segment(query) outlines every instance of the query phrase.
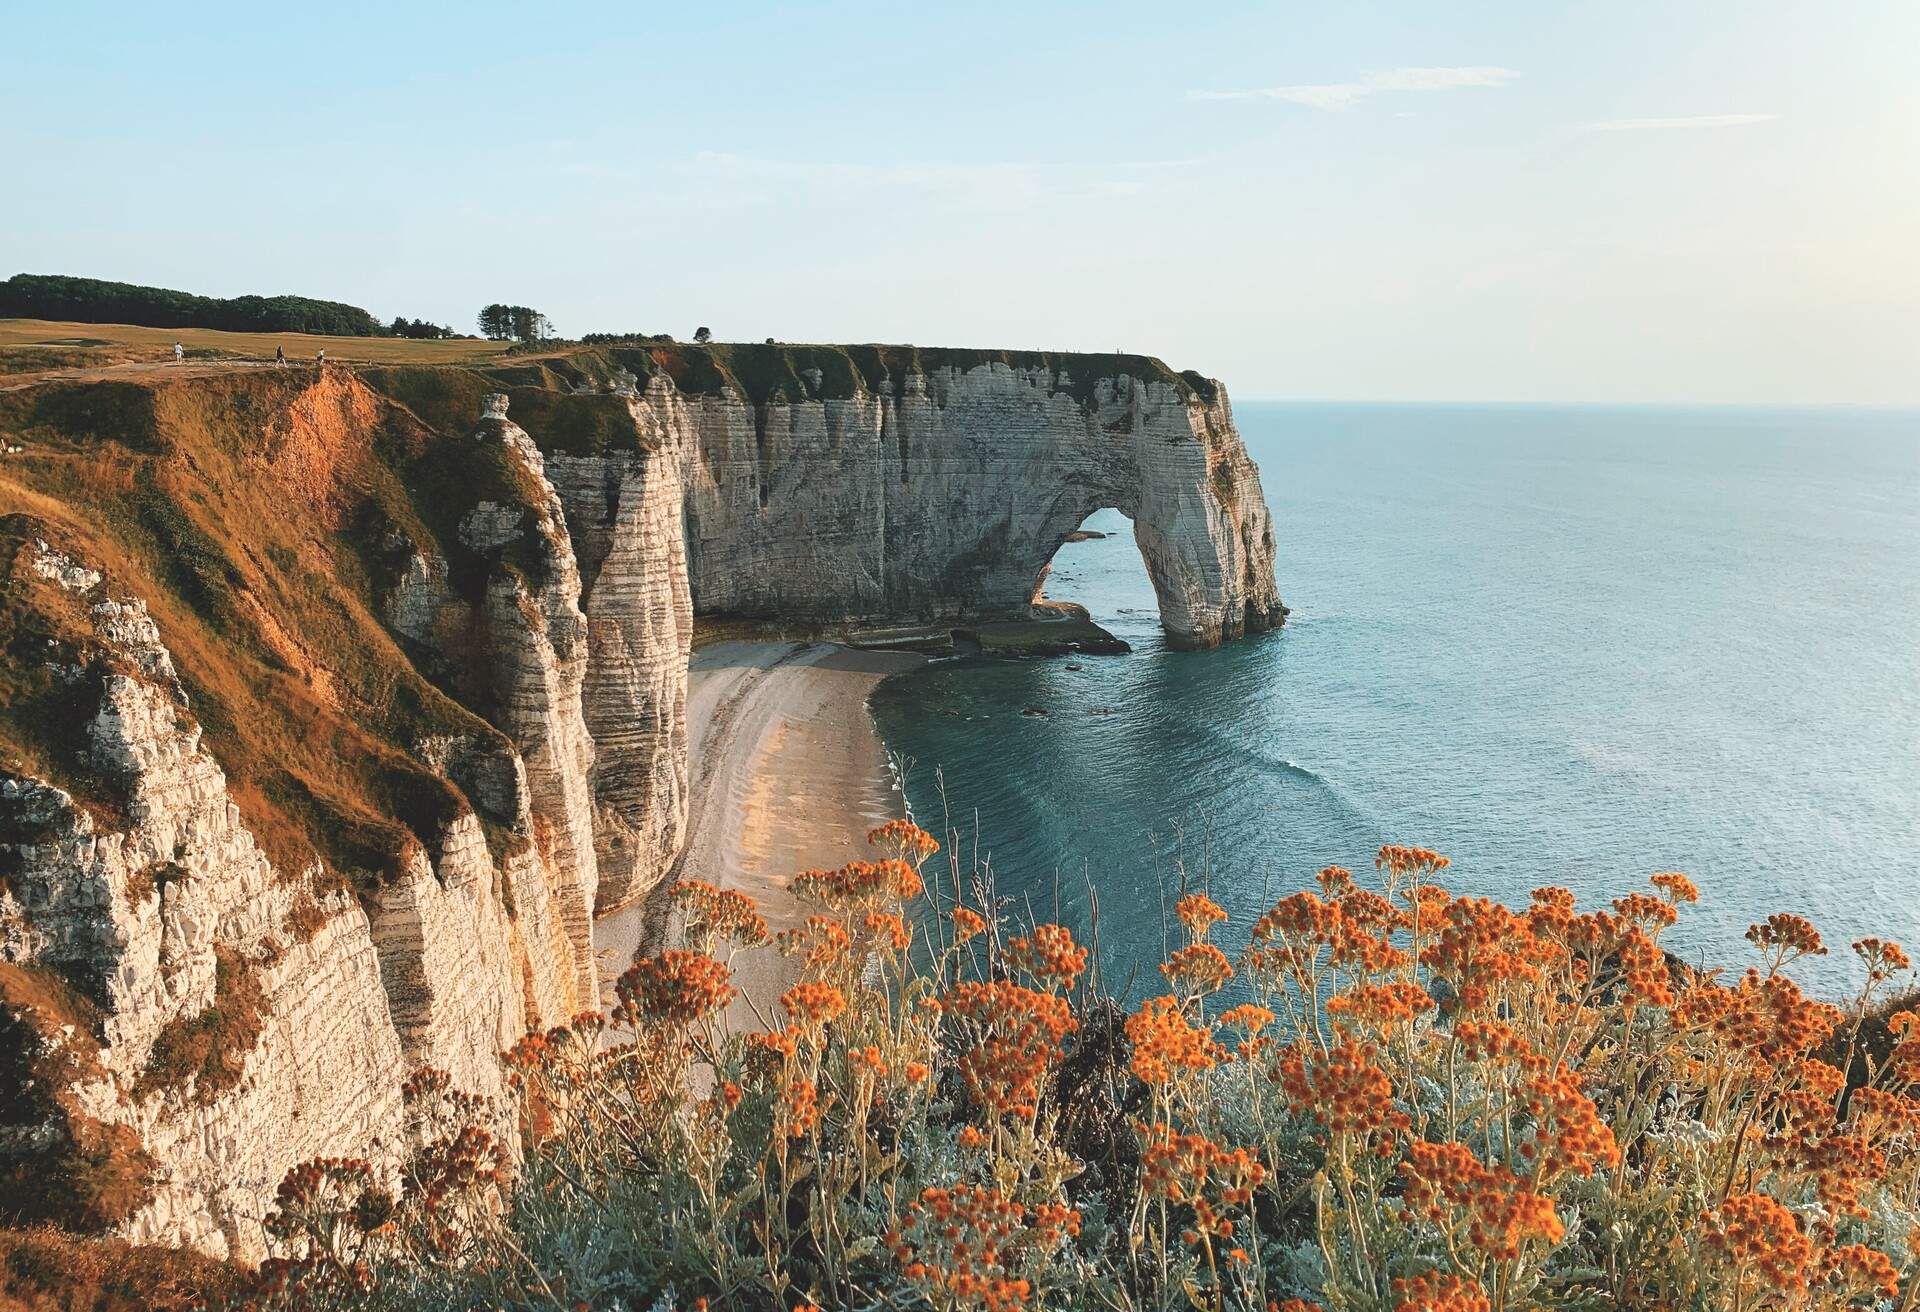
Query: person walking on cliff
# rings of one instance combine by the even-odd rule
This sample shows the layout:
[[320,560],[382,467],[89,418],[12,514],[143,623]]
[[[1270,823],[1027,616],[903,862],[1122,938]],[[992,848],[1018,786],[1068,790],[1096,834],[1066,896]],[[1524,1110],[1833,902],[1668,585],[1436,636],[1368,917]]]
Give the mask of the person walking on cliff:
[[176,364],[182,363],[184,356],[184,349],[182,344],[176,341],[173,345],[172,351]]
[[317,366],[323,370],[326,362],[326,356],[324,348],[320,348],[317,353]]
[[284,368],[286,364],[286,358],[283,346],[276,346],[275,363],[276,367]]

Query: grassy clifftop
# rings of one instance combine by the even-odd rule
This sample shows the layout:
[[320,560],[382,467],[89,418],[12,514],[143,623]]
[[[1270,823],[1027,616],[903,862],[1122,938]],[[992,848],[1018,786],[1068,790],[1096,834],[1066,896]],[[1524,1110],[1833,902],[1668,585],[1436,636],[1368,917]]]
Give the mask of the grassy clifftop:
[[630,370],[644,382],[663,373],[687,394],[711,394],[729,386],[754,403],[848,397],[859,391],[898,390],[909,375],[995,364],[1049,372],[1057,387],[1084,399],[1099,378],[1120,374],[1167,384],[1184,394],[1213,400],[1214,384],[1197,371],[1177,371],[1153,356],[1127,353],[1089,353],[874,344],[728,343],[699,344],[646,339],[589,345],[558,343],[511,347],[495,341],[412,341],[403,339],[242,333],[0,319],[0,377],[34,378],[58,371],[103,370],[137,365],[170,364],[172,343],[179,340],[188,352],[188,369],[271,359],[278,348],[297,362],[308,362],[323,348],[330,360],[405,372],[419,366],[464,366],[510,386],[555,387],[586,381],[604,383],[619,369]]
[[525,505],[531,493],[501,448],[439,433],[343,371],[258,372],[107,383],[53,383],[0,393],[0,440],[27,448],[0,463],[0,650],[0,768],[49,778],[111,815],[113,782],[86,766],[82,725],[93,713],[87,685],[114,659],[96,638],[84,604],[29,568],[38,539],[106,574],[106,594],[146,601],[174,658],[197,721],[254,833],[282,869],[297,870],[316,852],[336,878],[364,886],[379,881],[417,843],[432,843],[466,800],[419,763],[413,747],[427,735],[456,734],[503,743],[480,698],[454,696],[387,629],[379,598],[415,549],[447,558],[455,589],[472,594],[484,585],[486,564],[472,559],[455,532],[461,514],[478,500]]

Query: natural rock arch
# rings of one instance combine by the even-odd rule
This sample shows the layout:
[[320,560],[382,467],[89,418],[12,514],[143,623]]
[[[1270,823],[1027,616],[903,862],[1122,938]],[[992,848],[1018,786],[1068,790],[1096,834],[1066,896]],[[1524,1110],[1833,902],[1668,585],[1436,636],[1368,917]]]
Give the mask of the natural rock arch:
[[1170,644],[1198,648],[1276,626],[1285,615],[1273,578],[1273,532],[1256,469],[1246,453],[1222,390],[1117,374],[1076,389],[1064,372],[994,363],[908,376],[895,388],[754,407],[699,402],[686,479],[692,598],[697,612],[825,623],[887,624],[1025,616],[1051,556],[1088,513],[1111,505],[1132,518]]

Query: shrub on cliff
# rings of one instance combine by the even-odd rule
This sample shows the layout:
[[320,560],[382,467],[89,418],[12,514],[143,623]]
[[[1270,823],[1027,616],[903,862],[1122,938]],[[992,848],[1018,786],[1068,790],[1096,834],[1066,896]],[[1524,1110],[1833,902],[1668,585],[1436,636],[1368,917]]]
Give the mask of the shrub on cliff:
[[[1859,1056],[1863,1021],[1909,963],[1895,944],[1856,943],[1869,982],[1845,1009],[1806,996],[1791,977],[1795,961],[1826,950],[1811,924],[1782,914],[1749,931],[1758,962],[1732,980],[1678,966],[1659,945],[1697,890],[1677,873],[1588,912],[1564,888],[1538,888],[1524,909],[1452,894],[1436,881],[1447,859],[1418,847],[1381,848],[1373,887],[1335,866],[1258,917],[1234,956],[1219,947],[1228,916],[1201,891],[1183,896],[1160,991],[1122,1017],[1089,986],[1089,954],[1063,926],[1001,924],[989,886],[944,903],[924,942],[905,916],[931,874],[932,838],[899,821],[875,832],[883,858],[797,876],[792,887],[814,910],[801,926],[772,936],[748,899],[698,883],[677,888],[686,943],[627,971],[611,1016],[585,1015],[513,1050],[521,1158],[513,1171],[489,1130],[498,1114],[426,1078],[420,1147],[395,1182],[364,1163],[315,1163],[293,1174],[270,1225],[284,1251],[262,1274],[268,1299],[299,1307],[1184,1308],[1354,1312],[1912,1307],[1920,1291],[1914,1247],[1920,1210],[1920,1021],[1902,1011],[1879,1058]],[[726,953],[783,951],[797,979],[771,1014],[742,1027]]]

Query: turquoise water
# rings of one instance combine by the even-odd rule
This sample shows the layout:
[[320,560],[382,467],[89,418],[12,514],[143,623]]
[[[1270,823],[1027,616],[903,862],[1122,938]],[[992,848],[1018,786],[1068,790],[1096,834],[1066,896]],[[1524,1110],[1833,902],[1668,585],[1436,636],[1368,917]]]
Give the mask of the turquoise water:
[[1534,885],[1565,883],[1594,905],[1667,868],[1691,873],[1706,894],[1668,941],[1692,961],[1745,964],[1744,927],[1776,909],[1811,915],[1835,951],[1803,976],[1828,993],[1852,985],[1850,940],[1874,932],[1920,947],[1920,412],[1246,404],[1235,409],[1276,517],[1281,594],[1294,611],[1283,631],[1204,654],[1166,651],[1129,521],[1106,510],[1088,523],[1115,536],[1062,549],[1048,584],[1135,645],[1131,656],[1028,663],[945,661],[886,683],[872,705],[888,747],[911,760],[906,791],[921,821],[939,829],[944,812],[990,860],[1000,894],[1085,930],[1089,883],[1098,890],[1103,957],[1112,987],[1139,969],[1136,996],[1158,981],[1163,887],[1177,892],[1177,858],[1240,922],[1333,861],[1361,870],[1382,841],[1424,843],[1452,856],[1451,886],[1522,903]]

